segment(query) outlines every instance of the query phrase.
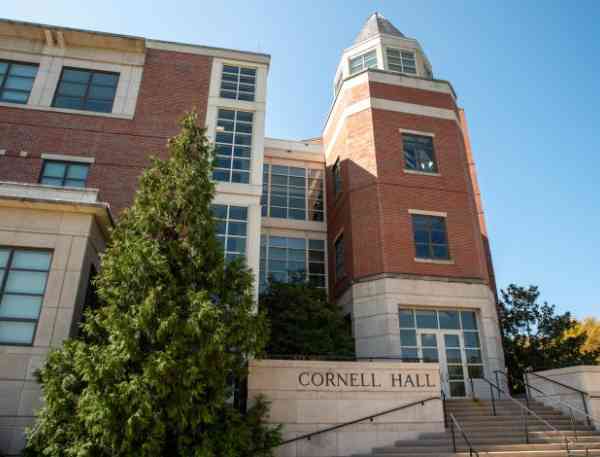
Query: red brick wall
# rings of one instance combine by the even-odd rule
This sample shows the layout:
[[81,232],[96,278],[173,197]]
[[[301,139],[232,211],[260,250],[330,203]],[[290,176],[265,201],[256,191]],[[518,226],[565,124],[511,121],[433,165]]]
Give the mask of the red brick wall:
[[[167,139],[178,132],[177,121],[187,110],[197,108],[201,125],[205,123],[211,67],[211,57],[197,55],[148,49],[134,119],[126,120],[97,116],[58,113],[47,111],[0,107],[0,149],[7,149],[6,156],[0,156],[0,180],[6,180],[36,183],[41,172],[42,162],[40,155],[46,153],[94,157],[95,161],[90,170],[87,186],[100,189],[100,198],[110,204],[115,216],[131,203],[140,173],[147,164],[150,155],[165,155]],[[24,158],[19,156],[20,151],[27,151],[28,155]]]
[[[489,282],[485,250],[483,246],[476,202],[461,126],[455,121],[370,108],[348,117],[327,157],[327,178],[331,181],[331,167],[339,156],[341,162],[344,185],[344,193],[334,202],[331,182],[327,184],[331,289],[337,297],[355,280],[382,273],[393,273],[475,279]],[[408,209],[445,212],[452,265],[416,262],[411,219]],[[426,176],[404,173],[401,128],[432,133],[440,176]],[[341,101],[344,105],[351,104],[347,98],[356,99],[356,94],[458,111],[453,99],[447,94],[370,82],[368,93],[364,92],[364,85],[358,87]],[[344,233],[346,252],[345,259],[347,278],[340,282],[335,282],[333,240],[342,229]],[[323,138],[326,150],[335,129],[334,124]],[[341,112],[336,109],[334,121],[340,122]]]

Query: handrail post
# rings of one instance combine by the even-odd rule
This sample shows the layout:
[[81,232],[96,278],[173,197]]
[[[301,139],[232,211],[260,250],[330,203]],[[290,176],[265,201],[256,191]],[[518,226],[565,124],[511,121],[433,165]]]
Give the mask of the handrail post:
[[530,391],[529,387],[528,376],[527,372],[524,373],[525,389],[525,394],[526,402],[528,409],[530,406]]
[[493,416],[496,416],[496,408],[494,396],[493,387],[491,383],[490,384],[490,392],[491,396],[492,408]]
[[530,443],[529,434],[529,430],[528,421],[529,411],[525,411],[525,423],[526,439],[526,443],[528,444]]
[[584,393],[585,392],[580,392],[581,397],[583,405],[584,412],[586,413],[587,422],[589,427],[592,427],[592,424],[591,419],[589,415],[589,412],[586,397]]
[[441,390],[441,394],[443,406],[444,422],[445,428],[449,427],[448,426],[447,408],[446,401],[446,395],[443,389]]
[[474,388],[474,382],[472,377],[469,377],[469,379],[471,391],[472,398],[474,399],[476,398]]
[[494,374],[495,372],[496,384],[498,386],[500,386],[499,378],[498,373],[499,375],[499,370],[495,370]]
[[574,417],[572,408],[570,407],[569,406],[570,415],[570,419],[574,435],[576,441],[578,439],[577,434],[576,422]]
[[451,418],[450,422],[451,426],[452,440],[453,450],[456,454],[457,450],[456,441],[454,427],[454,420]]

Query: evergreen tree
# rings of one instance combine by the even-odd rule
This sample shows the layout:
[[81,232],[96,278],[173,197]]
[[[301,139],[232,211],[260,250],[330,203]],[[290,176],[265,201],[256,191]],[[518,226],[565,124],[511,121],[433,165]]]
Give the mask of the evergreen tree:
[[501,291],[502,299],[502,315],[500,320],[503,334],[503,342],[506,362],[508,370],[515,382],[513,389],[523,390],[518,380],[522,380],[524,372],[529,369],[534,371],[585,364],[595,364],[600,351],[585,352],[583,350],[587,337],[585,333],[569,333],[576,327],[577,323],[571,316],[569,312],[562,314],[556,314],[556,307],[547,303],[539,304],[538,299],[540,294],[537,286],[522,287],[511,284],[507,289]]
[[350,357],[354,356],[354,342],[351,332],[350,323],[343,317],[340,307],[329,300],[324,289],[318,288],[306,282],[299,281],[291,283],[272,282],[260,298],[260,307],[267,312],[271,325],[271,336],[266,351],[273,356],[313,356]]
[[96,283],[100,304],[98,309],[87,313],[82,329],[82,338],[66,341],[61,348],[50,353],[47,362],[39,374],[46,403],[28,437],[27,454],[54,457],[238,456],[271,454],[252,449],[267,449],[278,440],[278,430],[267,429],[260,422],[267,409],[261,401],[245,415],[237,411],[228,402],[232,395],[231,378],[242,379],[246,374],[248,357],[261,352],[267,341],[267,326],[264,314],[256,312],[253,300],[251,273],[241,261],[225,263],[222,247],[216,239],[211,207],[214,191],[212,176],[213,151],[202,129],[197,126],[197,116],[192,112],[181,121],[181,133],[169,141],[170,158],[166,160],[153,159],[151,167],[142,174],[133,206],[122,214],[110,240]]

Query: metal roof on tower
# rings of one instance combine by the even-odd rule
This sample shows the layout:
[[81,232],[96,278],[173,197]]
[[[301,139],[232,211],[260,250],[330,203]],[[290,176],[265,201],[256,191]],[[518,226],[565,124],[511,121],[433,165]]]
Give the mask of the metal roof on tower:
[[375,12],[367,19],[364,25],[354,41],[354,45],[380,34],[385,34],[405,38],[405,36],[388,20],[383,16],[377,12]]

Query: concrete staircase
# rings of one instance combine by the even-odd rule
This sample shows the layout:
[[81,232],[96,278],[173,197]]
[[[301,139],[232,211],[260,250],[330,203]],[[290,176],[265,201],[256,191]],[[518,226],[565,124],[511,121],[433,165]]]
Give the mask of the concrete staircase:
[[[470,400],[447,400],[447,415],[453,414],[480,457],[533,457],[600,456],[600,431],[595,431],[583,422],[576,422],[576,430],[574,434],[571,418],[557,410],[536,402],[530,402],[529,408],[558,430],[554,431],[535,417],[530,415],[528,420],[529,432],[529,443],[526,442],[521,409],[513,400],[496,400],[497,416],[491,414],[491,401]],[[452,435],[449,428],[443,433],[425,433],[415,440],[399,440],[394,446],[375,448],[370,456],[385,457],[460,457],[469,456],[469,448],[459,432],[455,427],[457,453],[453,452]],[[569,437],[568,452],[564,437]]]

